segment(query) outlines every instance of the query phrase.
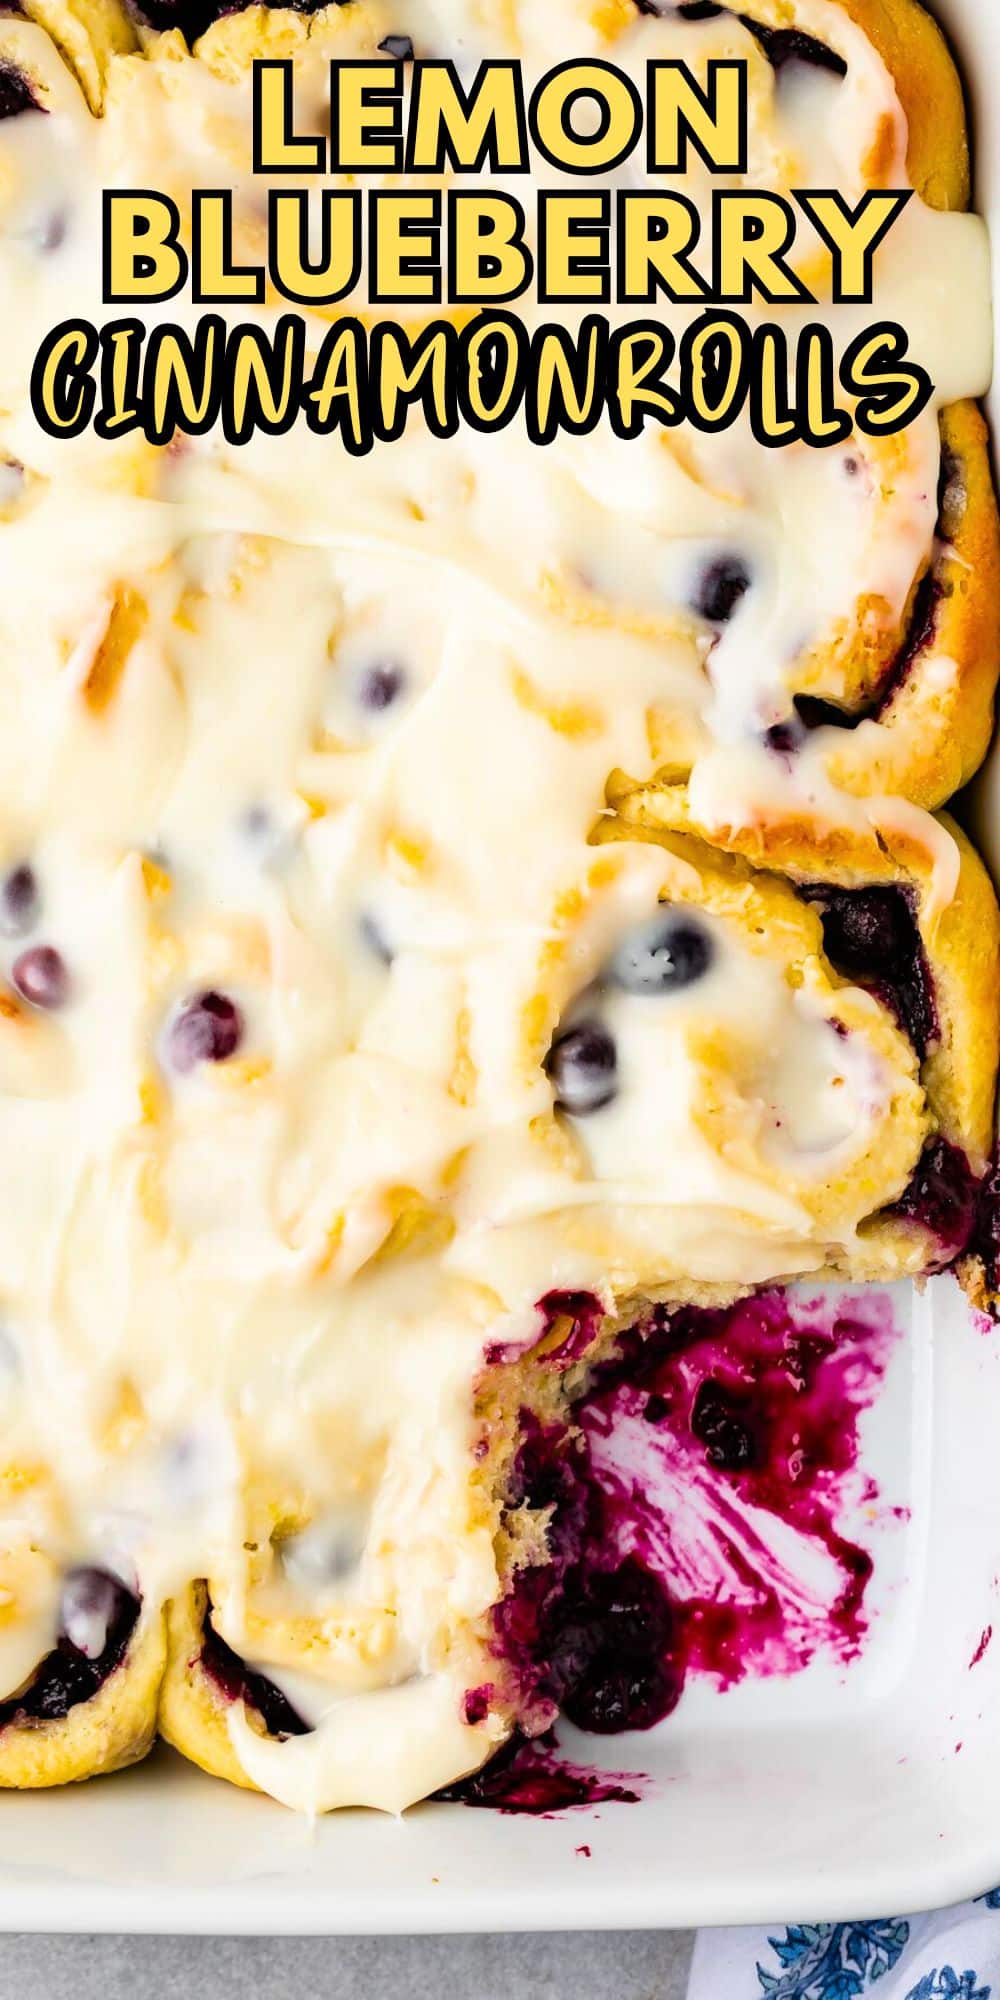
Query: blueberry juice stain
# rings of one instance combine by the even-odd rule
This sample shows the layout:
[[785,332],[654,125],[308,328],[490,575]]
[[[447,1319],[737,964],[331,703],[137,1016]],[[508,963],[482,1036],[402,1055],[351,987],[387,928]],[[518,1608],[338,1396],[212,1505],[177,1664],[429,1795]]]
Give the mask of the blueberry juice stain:
[[[859,1464],[859,1419],[877,1397],[896,1338],[890,1302],[885,1294],[813,1298],[772,1290],[724,1309],[660,1308],[620,1337],[572,1412],[572,1423],[544,1426],[526,1415],[508,1504],[547,1513],[550,1561],[522,1572],[496,1614],[497,1651],[514,1670],[535,1715],[603,1735],[648,1728],[671,1714],[691,1676],[708,1675],[723,1690],[747,1676],[797,1672],[822,1650],[847,1663],[860,1652],[866,1632],[865,1594],[873,1571],[872,1555],[842,1526],[847,1514],[864,1506],[875,1519],[876,1486]],[[558,1809],[533,1745],[520,1744],[472,1781],[468,1802],[516,1811]]]
[[601,1494],[602,1542],[615,1556],[639,1560],[661,1580],[673,1606],[673,1655],[678,1695],[690,1673],[708,1673],[724,1689],[750,1674],[793,1673],[823,1648],[846,1662],[859,1654],[866,1633],[865,1594],[873,1570],[872,1557],[841,1525],[850,1511],[877,1499],[874,1484],[858,1464],[858,1422],[879,1392],[895,1336],[890,1302],[884,1294],[813,1299],[774,1290],[724,1309],[661,1311],[622,1339],[619,1357],[603,1366],[577,1414],[593,1477]]

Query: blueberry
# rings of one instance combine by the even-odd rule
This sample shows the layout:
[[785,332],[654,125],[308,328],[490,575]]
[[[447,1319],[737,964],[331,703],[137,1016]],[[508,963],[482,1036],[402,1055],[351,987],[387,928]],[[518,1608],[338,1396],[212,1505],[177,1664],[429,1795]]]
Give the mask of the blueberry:
[[595,1112],[610,1102],[617,1091],[617,1055],[614,1040],[599,1022],[587,1021],[578,1024],[556,1037],[545,1060],[544,1068],[554,1086],[556,1107],[576,1117]]
[[939,1030],[934,990],[913,908],[907,895],[899,886],[873,886],[859,890],[844,890],[827,884],[799,889],[802,897],[820,906],[825,953],[838,972],[871,988],[893,1011],[921,1058]]
[[11,975],[13,987],[23,998],[36,1007],[49,1010],[61,1008],[69,997],[70,984],[67,968],[61,955],[53,946],[40,945],[31,947],[20,954],[13,964]]
[[413,42],[409,36],[389,34],[378,45],[379,50],[395,60],[406,61],[412,61],[414,54]]
[[806,737],[806,725],[797,719],[789,719],[769,726],[764,732],[763,740],[767,749],[776,755],[784,757],[794,756],[800,749]]
[[569,1720],[582,1729],[603,1734],[652,1726],[676,1705],[683,1677],[673,1656],[674,1620],[671,1604],[661,1581],[633,1556],[627,1556],[615,1571],[580,1569],[569,1576],[564,1591],[554,1604],[543,1638],[553,1690]]
[[593,1496],[584,1477],[585,1449],[562,1426],[543,1427],[537,1424],[523,1439],[510,1474],[507,1503],[510,1508],[524,1507],[534,1513],[546,1512],[548,1551],[553,1561],[575,1559],[586,1536]]
[[25,77],[13,65],[5,63],[0,66],[0,121],[27,111],[39,111],[43,110]]
[[356,683],[356,695],[360,706],[372,713],[382,713],[396,701],[405,686],[405,674],[399,665],[391,661],[375,662],[363,670]]
[[603,1735],[650,1728],[663,1719],[676,1705],[681,1691],[679,1674],[671,1658],[653,1659],[634,1665],[619,1660],[612,1654],[599,1654],[589,1672],[564,1699],[563,1709],[570,1722],[582,1730]]
[[751,584],[750,572],[744,562],[736,556],[722,555],[706,568],[699,581],[693,599],[693,607],[700,617],[713,624],[723,625],[731,619]]
[[40,910],[40,897],[36,876],[28,863],[21,863],[11,870],[0,885],[0,931],[7,936],[22,936],[32,929],[38,918]]
[[562,1594],[555,1600],[546,1622],[545,1641],[549,1650],[549,1663],[559,1685],[568,1687],[598,1652],[610,1651],[626,1662],[641,1660],[652,1643],[659,1648],[668,1645],[672,1628],[671,1610],[659,1581],[635,1556],[629,1556],[614,1570],[597,1569],[582,1564],[569,1573]]
[[709,1378],[701,1383],[695,1397],[691,1417],[692,1434],[706,1446],[706,1456],[711,1464],[723,1470],[734,1472],[752,1468],[758,1460],[758,1450],[753,1431],[736,1398],[714,1379]]
[[649,995],[678,991],[694,983],[704,975],[712,963],[713,947],[711,939],[701,924],[674,911],[656,916],[633,931],[615,953],[610,966],[610,976],[615,984],[632,994]]
[[827,888],[814,893],[821,904],[825,951],[838,969],[857,976],[880,973],[892,977],[908,970],[921,945],[913,915],[904,895],[894,886],[873,886],[861,891],[843,891]]
[[209,990],[193,996],[183,1004],[172,1020],[168,1033],[168,1050],[173,1067],[184,1074],[203,1062],[224,1062],[235,1054],[242,1040],[244,1024],[240,1009],[227,995]]

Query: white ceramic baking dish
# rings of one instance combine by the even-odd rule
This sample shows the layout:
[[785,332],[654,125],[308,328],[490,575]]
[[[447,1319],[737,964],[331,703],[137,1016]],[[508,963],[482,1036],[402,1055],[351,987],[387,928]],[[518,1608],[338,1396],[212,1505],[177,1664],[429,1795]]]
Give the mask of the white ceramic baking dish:
[[[861,1424],[862,1455],[888,1501],[906,1515],[878,1553],[871,1638],[849,1669],[818,1661],[796,1678],[747,1681],[724,1695],[697,1682],[660,1730],[610,1742],[576,1738],[576,1757],[648,1774],[640,1804],[608,1804],[538,1820],[440,1805],[419,1808],[400,1823],[369,1813],[339,1813],[311,1828],[273,1804],[205,1778],[163,1751],[133,1773],[59,1793],[0,1797],[0,1927],[20,1930],[299,1933],[676,1926],[877,1915],[924,1908],[983,1891],[1000,1881],[1000,1332],[982,1331],[947,1278],[919,1297],[900,1288],[896,1316],[905,1326],[877,1403]],[[996,216],[1000,203],[1000,86],[1000,10],[992,0],[940,0],[939,12],[962,56],[975,116],[979,203]],[[983,835],[1000,867],[1000,764],[981,788]],[[993,1625],[998,1638],[982,1652],[981,1637]]]

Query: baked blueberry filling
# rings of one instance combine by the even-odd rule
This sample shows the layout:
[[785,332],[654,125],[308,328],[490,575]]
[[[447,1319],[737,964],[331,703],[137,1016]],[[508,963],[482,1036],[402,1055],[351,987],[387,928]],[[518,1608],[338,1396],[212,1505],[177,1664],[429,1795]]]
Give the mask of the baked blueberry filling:
[[218,1063],[230,1059],[240,1046],[243,1035],[243,1020],[239,1009],[231,998],[212,989],[193,996],[174,1015],[167,1032],[167,1048],[171,1064],[179,1073],[187,1073],[203,1062]]
[[785,64],[794,61],[825,70],[840,79],[847,75],[847,64],[841,56],[816,38],[796,29],[778,29],[763,23],[746,14],[741,14],[737,17],[757,41],[775,72],[779,74]]
[[401,34],[389,34],[378,43],[378,50],[395,60],[404,61],[412,61],[414,56],[413,42],[409,36]]
[[526,1351],[522,1342],[495,1342],[488,1345],[484,1356],[487,1366],[491,1367],[536,1357],[547,1366],[563,1369],[584,1356],[593,1345],[606,1311],[599,1300],[592,1292],[554,1289],[538,1301],[536,1309],[542,1317],[542,1330]]
[[825,698],[798,694],[792,697],[792,714],[783,721],[770,726],[764,733],[764,740],[768,748],[780,755],[792,755],[800,750],[812,731],[824,727],[853,731],[861,721],[873,718],[876,711],[875,703],[853,712]]
[[751,584],[751,574],[745,563],[736,555],[723,555],[711,563],[702,574],[695,590],[692,602],[694,611],[709,623],[722,626],[730,621]]
[[980,1187],[973,1240],[970,1247],[981,1259],[985,1281],[990,1293],[1000,1291],[1000,1159],[996,1159]]
[[[595,1515],[596,1495],[588,1477],[589,1465],[584,1442],[563,1424],[542,1425],[529,1411],[521,1412],[521,1439],[508,1482],[507,1505],[512,1511],[523,1507],[531,1513],[547,1512],[547,1548],[555,1569],[561,1572],[573,1562],[600,1527]],[[512,1605],[515,1621],[519,1618],[517,1607]]]
[[37,100],[27,80],[20,71],[10,64],[1,64],[0,69],[0,120],[16,116],[27,111],[43,111],[44,107]]
[[821,913],[825,953],[837,972],[870,990],[891,1010],[922,1060],[939,1031],[932,984],[910,893],[896,885],[879,885],[853,891],[826,885],[800,888],[802,898],[817,905]]
[[259,1715],[269,1735],[280,1738],[310,1734],[310,1727],[274,1683],[265,1676],[253,1670],[226,1644],[213,1625],[210,1605],[205,1617],[200,1658],[203,1669],[221,1694],[229,1702],[243,1701]]
[[540,1640],[546,1659],[548,1688],[563,1713],[579,1728],[603,1735],[651,1727],[676,1707],[683,1685],[672,1655],[674,1620],[671,1605],[662,1582],[634,1556],[627,1556],[615,1568],[605,1569],[586,1561],[572,1569],[541,1619]]
[[[546,1294],[538,1304],[544,1320],[544,1331],[538,1344],[544,1346],[544,1358],[550,1364],[564,1368],[585,1355],[594,1342],[604,1315],[604,1309],[596,1295],[586,1291],[572,1291],[557,1289]],[[551,1337],[557,1326],[561,1332],[558,1342],[553,1343]]]
[[[767,745],[781,755],[798,750],[809,731],[822,727],[853,729],[864,721],[878,721],[904,684],[916,661],[932,646],[936,636],[941,605],[948,593],[936,557],[920,578],[913,593],[904,636],[875,695],[855,711],[823,698],[800,693],[793,697],[794,718],[772,726],[764,733]],[[946,445],[942,445],[937,495],[937,539],[947,546],[959,531],[967,507],[968,495],[963,463]],[[848,460],[845,464],[856,468],[856,461]]]
[[[741,1471],[758,1463],[759,1451],[749,1402],[713,1378],[707,1378],[700,1386],[696,1394],[691,1416],[691,1433],[705,1444],[707,1460],[715,1466],[726,1471]],[[648,1404],[644,1415],[649,1419]]]
[[[847,65],[838,54],[815,37],[796,29],[779,29],[763,23],[746,13],[737,13],[735,17],[754,37],[777,74],[788,62],[796,61],[826,70],[840,79],[847,75]],[[635,0],[641,14],[670,17],[673,12],[683,20],[697,22],[716,18],[732,10],[716,4],[716,0],[684,0],[674,9],[655,0]]]
[[794,720],[777,723],[764,733],[769,748],[783,754],[798,749],[810,731],[823,727],[853,730],[865,721],[878,721],[902,687],[916,661],[933,643],[937,629],[939,608],[945,594],[938,568],[933,564],[924,574],[915,590],[905,635],[876,694],[859,708],[852,710],[820,697],[797,693],[793,698]]
[[39,1666],[28,1689],[0,1704],[0,1730],[14,1723],[59,1720],[73,1708],[93,1698],[112,1672],[121,1665],[140,1614],[140,1602],[117,1578],[95,1568],[70,1571],[64,1587],[60,1633],[56,1645]]
[[907,1188],[896,1204],[888,1211],[919,1223],[934,1235],[940,1247],[940,1266],[944,1268],[973,1244],[980,1204],[980,1185],[964,1153],[939,1135],[927,1143]]
[[939,606],[943,595],[942,581],[936,567],[933,563],[924,573],[915,590],[905,636],[875,701],[864,714],[876,720],[901,687],[914,663],[932,645],[937,627]]
[[672,1407],[670,1400],[660,1393],[654,1392],[646,1398],[643,1408],[643,1420],[653,1425],[661,1423],[670,1414]]
[[[898,886],[882,885],[854,891],[825,887],[800,889],[800,895],[820,906],[826,955],[837,971],[869,989],[892,1011],[922,1061],[937,1036],[939,1027],[932,982],[909,893]],[[978,1182],[963,1151],[938,1136],[927,1143],[906,1191],[886,1212],[903,1216],[926,1227],[939,1242],[941,1263],[948,1264],[968,1248],[976,1226]]]
[[[226,0],[141,0],[131,0],[140,20],[157,31],[164,32],[177,27],[190,45],[202,35],[213,22],[230,14],[244,11],[254,0],[236,0],[236,4],[226,4]],[[264,0],[264,4],[282,4],[299,13],[311,15],[330,0]],[[332,0],[335,5],[349,4],[349,0]]]
[[496,1610],[495,1627],[499,1649],[531,1699],[559,1709],[578,1726],[598,1734],[651,1726],[674,1708],[682,1690],[672,1652],[673,1621],[670,1601],[660,1580],[635,1556],[608,1560],[603,1495],[592,1477],[587,1444],[563,1424],[544,1427],[525,1414],[524,1435],[509,1481],[508,1508],[547,1514],[547,1565],[520,1571],[513,1589]]

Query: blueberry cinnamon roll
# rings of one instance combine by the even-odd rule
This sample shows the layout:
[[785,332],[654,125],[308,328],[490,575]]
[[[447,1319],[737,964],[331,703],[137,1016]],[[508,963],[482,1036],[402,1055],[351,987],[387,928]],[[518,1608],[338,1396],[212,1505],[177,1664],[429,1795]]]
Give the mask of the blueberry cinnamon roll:
[[619,1292],[705,1299],[751,1284],[813,1271],[868,1278],[915,1274],[955,1262],[970,1242],[978,1187],[989,1155],[997,1047],[994,993],[999,935],[995,899],[981,865],[957,828],[935,826],[936,855],[919,854],[900,837],[889,853],[874,843],[817,870],[767,872],[657,825],[653,804],[630,825],[604,825],[589,905],[556,933],[548,955],[545,1011],[532,1015],[532,1029],[552,1091],[553,1123],[536,1132],[567,1179],[552,1191],[548,1226],[559,1245],[588,1246],[592,1274],[602,1262]]

